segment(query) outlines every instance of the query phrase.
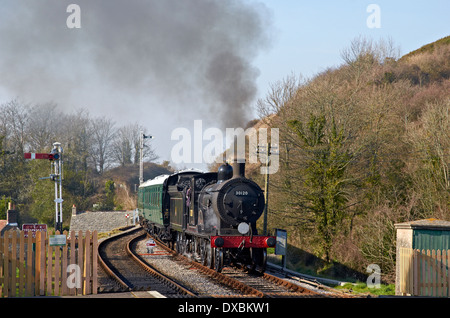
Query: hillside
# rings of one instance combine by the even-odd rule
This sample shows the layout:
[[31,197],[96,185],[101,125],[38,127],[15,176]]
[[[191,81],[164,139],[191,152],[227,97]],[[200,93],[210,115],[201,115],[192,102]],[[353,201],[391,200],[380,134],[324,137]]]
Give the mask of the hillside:
[[[137,188],[139,184],[139,165],[124,165],[106,171],[100,180],[100,184],[105,184],[109,180],[113,180],[115,187],[114,208],[118,210],[131,210],[136,208],[137,200]],[[144,180],[148,180],[160,175],[173,173],[173,169],[169,166],[167,162],[162,165],[145,162],[143,174]],[[99,188],[96,196],[99,201],[106,200],[106,194],[103,188]]]
[[[450,221],[450,37],[446,37],[396,59],[388,54],[392,51],[384,42],[375,43],[364,39],[358,39],[351,43],[343,64],[333,69],[329,69],[304,82],[292,76],[274,84],[265,99],[259,101],[258,106],[263,123],[280,130],[279,172],[270,176],[269,227],[287,229],[292,250],[300,251],[287,260],[289,267],[321,274],[347,275],[337,269],[337,264],[364,273],[368,264],[380,264],[384,281],[391,281],[395,273],[395,223],[431,217]],[[249,167],[247,174],[263,187],[264,179],[257,169]]]
[[433,53],[435,49],[440,49],[438,48],[444,47],[444,48],[450,45],[450,36],[447,36],[443,38],[431,43],[425,45],[420,48],[402,56],[399,60],[399,62],[402,62],[407,60],[411,57],[421,54],[426,53]]

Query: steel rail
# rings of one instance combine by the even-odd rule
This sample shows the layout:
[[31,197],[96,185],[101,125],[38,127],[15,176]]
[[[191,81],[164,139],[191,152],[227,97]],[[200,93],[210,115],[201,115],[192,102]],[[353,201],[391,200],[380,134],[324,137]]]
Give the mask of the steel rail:
[[[186,262],[189,262],[189,264],[197,269],[201,272],[213,278],[222,284],[235,289],[239,290],[244,293],[243,297],[257,297],[261,298],[266,297],[264,293],[233,278],[218,272],[212,269],[197,262],[191,260],[187,257],[174,251],[164,244],[157,238],[152,236],[148,232],[147,235],[148,237],[152,237],[159,246],[178,258]],[[211,295],[211,297],[217,297],[215,295]],[[222,296],[217,296],[218,297]]]
[[128,242],[126,250],[128,255],[135,261],[145,270],[151,275],[167,283],[171,287],[175,289],[181,293],[193,297],[198,297],[198,295],[180,284],[168,276],[165,275],[152,266],[145,262],[137,255],[132,250],[131,246],[137,241],[141,239],[146,236],[146,232],[141,235],[133,238]]
[[125,291],[129,291],[131,290],[131,286],[130,286],[126,283],[107,265],[105,261],[102,257],[100,252],[104,247],[105,249],[105,245],[113,241],[118,239],[123,236],[128,235],[132,232],[134,232],[139,230],[141,229],[137,229],[137,230],[130,231],[128,232],[124,232],[106,239],[100,242],[98,246],[98,251],[97,255],[98,261],[100,265],[110,277],[118,283]]
[[[173,255],[190,263],[190,265],[207,275],[215,279],[221,283],[235,289],[242,291],[246,296],[264,298],[269,298],[276,297],[276,294],[265,293],[238,280],[223,273],[220,273],[212,269],[197,262],[191,260],[187,257],[171,249],[156,238],[147,233],[147,237],[152,237],[159,246]],[[305,296],[314,296],[323,297],[325,296],[317,292],[287,281],[275,276],[265,273],[260,277],[269,282],[281,286],[297,294]]]

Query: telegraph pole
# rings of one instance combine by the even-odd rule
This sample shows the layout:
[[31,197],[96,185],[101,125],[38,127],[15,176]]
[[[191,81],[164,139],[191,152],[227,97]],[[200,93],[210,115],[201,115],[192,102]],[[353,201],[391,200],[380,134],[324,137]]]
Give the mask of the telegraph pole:
[[[279,154],[272,151],[271,142],[267,143],[263,146],[258,145],[257,148],[257,153],[260,154],[264,154],[266,155],[265,160],[266,167],[265,172],[265,185],[264,189],[265,199],[265,203],[263,215],[264,215],[263,220],[263,235],[267,235],[267,217],[268,213],[269,191],[269,164],[270,156],[274,154],[276,155]],[[259,148],[264,148],[267,150],[262,150]]]
[[144,143],[144,139],[148,138],[153,139],[154,137],[150,135],[148,136],[147,137],[141,129],[140,134],[140,165],[139,180],[139,184],[141,184],[144,182],[143,173],[143,153]]

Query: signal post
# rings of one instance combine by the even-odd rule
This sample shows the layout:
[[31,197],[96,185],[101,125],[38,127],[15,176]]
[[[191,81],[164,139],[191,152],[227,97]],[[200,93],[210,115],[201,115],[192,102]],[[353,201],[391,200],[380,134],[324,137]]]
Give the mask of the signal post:
[[62,226],[63,222],[62,211],[62,201],[63,203],[62,194],[63,164],[62,157],[63,149],[60,142],[54,142],[52,150],[50,153],[24,153],[24,159],[46,159],[50,161],[52,168],[52,172],[49,177],[44,177],[39,179],[49,179],[55,182],[55,230],[59,230],[62,234]]

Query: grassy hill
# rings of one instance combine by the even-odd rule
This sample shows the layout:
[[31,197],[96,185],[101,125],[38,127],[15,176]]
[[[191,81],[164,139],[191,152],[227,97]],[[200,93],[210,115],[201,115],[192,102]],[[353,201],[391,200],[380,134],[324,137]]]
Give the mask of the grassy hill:
[[445,47],[449,45],[450,45],[450,36],[446,36],[446,37],[440,39],[434,42],[427,44],[423,46],[418,49],[406,54],[399,59],[400,62],[408,60],[410,57],[425,53],[432,53],[437,49],[441,47]]
[[[280,170],[270,177],[269,216],[269,228],[287,229],[292,250],[302,250],[299,254],[288,257],[288,268],[311,268],[311,261],[301,255],[313,255],[325,262],[315,262],[313,271],[320,273],[328,272],[346,277],[345,273],[335,269],[343,266],[364,273],[368,264],[378,264],[381,268],[384,281],[392,281],[395,275],[395,248],[396,236],[394,224],[429,217],[450,221],[450,36],[424,46],[398,59],[391,57],[384,44],[364,40],[351,44],[343,64],[338,67],[324,71],[307,81],[300,81],[292,76],[274,84],[267,97],[257,103],[263,123],[280,130]],[[246,173],[263,187],[264,179],[253,166]]]
[[[116,167],[107,171],[100,177],[98,182],[99,184],[96,195],[94,195],[92,201],[94,204],[98,204],[98,209],[102,209],[102,205],[101,203],[107,200],[108,191],[105,186],[109,180],[114,181],[114,208],[117,210],[131,210],[136,208],[137,200],[137,191],[139,183],[139,165],[126,165]],[[163,165],[145,162],[143,176],[145,181],[160,175],[173,173],[173,170],[166,161]]]

